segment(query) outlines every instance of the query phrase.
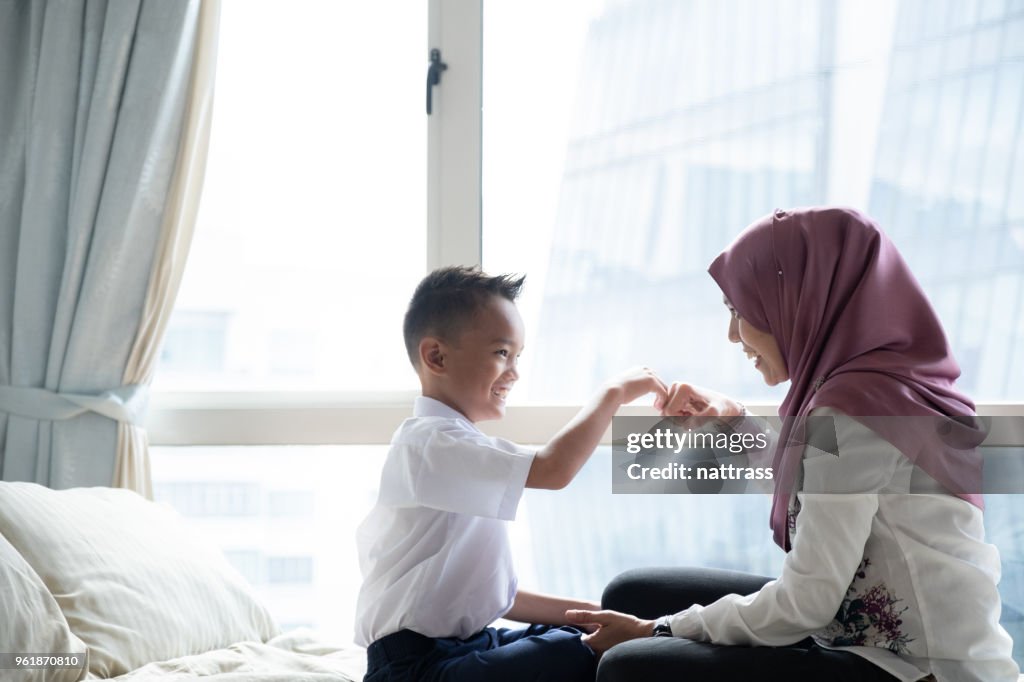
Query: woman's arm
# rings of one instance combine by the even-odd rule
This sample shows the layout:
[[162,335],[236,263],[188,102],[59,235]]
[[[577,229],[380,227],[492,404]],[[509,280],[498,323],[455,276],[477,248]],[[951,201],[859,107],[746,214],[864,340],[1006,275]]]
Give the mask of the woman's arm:
[[878,493],[889,485],[902,455],[895,447],[855,420],[831,409],[823,408],[814,411],[811,416],[832,418],[818,424],[835,429],[836,452],[808,446],[804,452],[802,493],[797,494],[802,507],[797,517],[792,551],[786,557],[780,578],[767,584],[758,592],[748,596],[730,595],[707,606],[695,606],[671,617],[673,635],[724,644],[763,645],[780,646],[796,642],[828,625],[836,615],[862,559],[878,506]]
[[[834,617],[861,559],[877,504],[877,495],[802,495],[803,508],[798,517],[798,541],[786,558],[781,577],[751,595],[728,595],[707,606],[695,605],[668,618],[673,636],[725,645],[783,646],[795,643],[826,626]],[[652,635],[655,622],[613,611],[571,610],[565,616],[575,625],[591,624],[599,629],[583,640],[599,654],[623,641]]]
[[[896,450],[864,427],[836,414],[837,454],[808,450],[804,464],[804,483],[792,552],[787,555],[780,577],[752,595],[728,595],[707,606],[695,605],[669,618],[674,636],[720,644],[781,646],[795,643],[831,623],[861,561],[878,506],[877,492],[887,485],[900,455]],[[625,639],[645,636],[647,623],[624,614],[583,612],[570,614],[573,623],[593,622],[603,627],[587,642],[596,650],[603,650]],[[815,415],[832,413],[815,411]]]
[[835,617],[853,577],[863,557],[863,552],[878,505],[877,494],[848,495],[800,494],[802,509],[797,518],[797,540],[786,558],[780,578],[767,584],[752,595],[728,595],[707,606],[695,605],[671,617],[670,622],[674,636],[721,644],[782,646],[792,644],[824,628]]

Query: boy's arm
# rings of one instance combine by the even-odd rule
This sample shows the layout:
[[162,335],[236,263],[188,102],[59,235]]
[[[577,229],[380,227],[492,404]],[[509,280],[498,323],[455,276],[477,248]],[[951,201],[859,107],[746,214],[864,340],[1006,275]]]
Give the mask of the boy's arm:
[[560,489],[568,485],[598,445],[601,437],[620,406],[626,404],[647,393],[653,392],[657,395],[656,406],[660,406],[667,396],[667,387],[649,368],[636,368],[616,377],[607,383],[601,392],[589,401],[573,419],[550,441],[535,456],[526,481],[526,488]]
[[520,589],[516,594],[513,606],[504,617],[511,620],[532,624],[542,624],[559,626],[569,624],[566,615],[566,610],[580,609],[589,610],[600,610],[600,605],[595,602],[563,598],[532,592]]

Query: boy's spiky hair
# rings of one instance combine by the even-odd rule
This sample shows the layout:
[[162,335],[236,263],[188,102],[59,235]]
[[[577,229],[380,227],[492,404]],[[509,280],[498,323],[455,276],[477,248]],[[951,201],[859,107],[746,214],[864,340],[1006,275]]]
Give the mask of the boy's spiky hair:
[[408,356],[414,367],[419,365],[418,346],[423,337],[430,335],[445,339],[454,338],[490,296],[498,295],[514,302],[519,296],[526,276],[507,274],[490,276],[478,269],[462,266],[449,266],[437,269],[426,276],[417,287],[410,301],[403,323],[404,339]]

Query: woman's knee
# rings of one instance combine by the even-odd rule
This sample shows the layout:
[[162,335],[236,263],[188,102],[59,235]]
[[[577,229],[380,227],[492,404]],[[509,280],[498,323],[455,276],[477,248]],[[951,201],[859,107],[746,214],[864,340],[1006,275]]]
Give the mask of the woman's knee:
[[638,594],[648,582],[647,577],[650,569],[630,569],[618,575],[610,581],[603,591],[601,602],[602,608],[619,611],[629,611]]
[[694,604],[706,605],[729,593],[748,594],[755,592],[768,582],[769,578],[732,571],[689,567],[673,567],[669,568],[646,568],[629,570],[614,578],[607,586],[602,597],[602,608],[631,613],[642,618],[654,618],[685,609]]
[[[641,617],[650,618],[666,615],[681,597],[684,601],[689,598],[692,584],[698,583],[708,570],[689,567],[649,567],[628,570],[618,575],[607,585],[602,596],[602,606],[607,609],[628,612]],[[681,606],[688,606],[693,603],[692,599]]]
[[604,653],[599,662],[597,669],[596,682],[633,682],[638,679],[637,665],[643,661],[643,655],[636,643],[641,640],[636,640],[617,645]]

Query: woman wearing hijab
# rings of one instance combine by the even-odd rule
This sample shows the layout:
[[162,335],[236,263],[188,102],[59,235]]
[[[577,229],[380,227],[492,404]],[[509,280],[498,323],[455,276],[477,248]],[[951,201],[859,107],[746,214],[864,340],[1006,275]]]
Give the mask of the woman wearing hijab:
[[[858,681],[892,680],[1017,681],[1019,671],[1011,655],[1012,641],[999,624],[999,555],[984,539],[980,475],[971,445],[978,445],[973,403],[953,387],[960,372],[935,313],[893,244],[869,218],[851,209],[821,208],[775,212],[747,228],[709,267],[732,315],[727,338],[741,345],[769,385],[790,381],[790,389],[778,412],[784,421],[772,458],[775,485],[770,526],[786,556],[779,579],[711,569],[644,569],[621,574],[606,588],[602,612],[569,611],[570,621],[600,626],[587,640],[602,657],[597,682],[673,679],[714,680]],[[676,383],[661,411],[667,416],[742,416],[742,405],[712,390]],[[829,417],[835,427],[836,453],[810,447],[809,417]]]

